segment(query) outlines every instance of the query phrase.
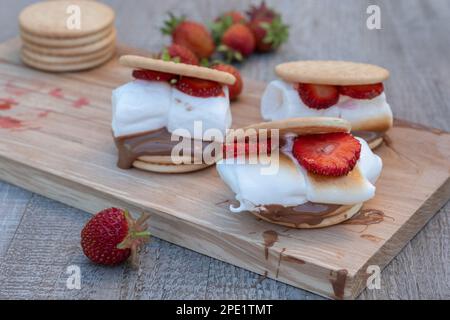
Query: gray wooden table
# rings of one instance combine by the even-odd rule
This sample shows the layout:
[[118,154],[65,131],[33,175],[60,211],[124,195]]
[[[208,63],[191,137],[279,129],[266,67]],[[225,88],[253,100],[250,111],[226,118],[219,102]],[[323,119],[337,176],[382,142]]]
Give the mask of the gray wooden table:
[[[141,253],[141,271],[137,272],[126,266],[107,268],[91,265],[83,255],[79,243],[79,233],[85,222],[90,218],[88,214],[6,183],[0,182],[0,299],[28,298],[39,299],[214,299],[319,299],[317,295],[268,279],[263,279],[258,275],[155,238]],[[273,67],[280,62],[296,59],[340,59],[369,62],[379,64],[391,70],[392,77],[387,83],[387,95],[397,117],[450,131],[450,1],[444,0],[363,1],[357,0],[317,0],[301,1],[273,1],[291,26],[291,36],[288,44],[275,54],[253,57],[240,67],[246,77],[267,81],[274,78]],[[383,272],[380,290],[367,290],[361,294],[360,299],[450,299],[450,203],[448,203],[404,249]],[[222,0],[182,1],[178,0],[130,1],[111,0],[107,2],[116,9],[119,41],[132,46],[158,51],[169,40],[161,36],[158,29],[165,17],[164,13],[171,11],[203,21],[212,20],[218,12],[234,8],[245,9],[250,1]],[[20,10],[31,1],[21,0],[0,0],[0,42],[17,35],[16,18]],[[368,30],[366,26],[366,9],[369,4],[380,5],[382,30]],[[82,281],[80,290],[68,290],[66,268],[70,265],[81,266]]]

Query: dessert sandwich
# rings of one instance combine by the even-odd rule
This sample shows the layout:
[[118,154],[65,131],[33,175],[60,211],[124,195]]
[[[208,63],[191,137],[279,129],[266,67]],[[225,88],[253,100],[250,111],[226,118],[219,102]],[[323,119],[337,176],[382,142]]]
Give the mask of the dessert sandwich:
[[375,148],[382,143],[384,134],[393,125],[393,117],[391,109],[386,100],[383,83],[389,76],[389,71],[381,67],[368,64],[340,61],[298,61],[279,64],[274,71],[281,79],[270,82],[266,88],[261,101],[261,115],[266,120],[276,120],[300,117],[332,117],[343,118],[351,123],[353,134],[366,140],[371,148]]
[[230,211],[235,212],[249,211],[261,219],[272,223],[295,228],[317,228],[337,224],[350,218],[360,210],[364,202],[375,196],[375,184],[381,172],[382,160],[372,152],[365,140],[353,136],[350,132],[350,123],[342,118],[322,118],[294,118],[257,124],[247,127],[254,129],[279,130],[279,143],[269,142],[271,152],[269,156],[270,162],[276,162],[278,169],[271,174],[263,174],[262,169],[269,164],[255,161],[253,163],[248,160],[259,155],[257,154],[242,153],[236,157],[246,157],[246,160],[227,157],[217,162],[216,167],[221,178],[235,194],[238,206],[230,205]]
[[[125,169],[133,167],[150,171],[168,173],[188,172],[202,169],[210,165],[200,159],[200,163],[193,161],[196,153],[201,152],[211,143],[221,144],[213,138],[205,138],[204,132],[210,129],[217,129],[225,137],[226,130],[231,127],[232,119],[230,109],[229,94],[227,85],[232,85],[235,81],[235,77],[228,73],[199,66],[128,55],[120,57],[120,64],[134,69],[132,75],[136,79],[115,89],[112,94],[112,129],[114,138],[118,151],[118,167]],[[192,150],[187,154],[183,153],[180,161],[174,161],[172,155],[173,148],[180,143],[180,139],[192,139]],[[201,124],[201,130],[196,129],[195,124],[198,120]]]

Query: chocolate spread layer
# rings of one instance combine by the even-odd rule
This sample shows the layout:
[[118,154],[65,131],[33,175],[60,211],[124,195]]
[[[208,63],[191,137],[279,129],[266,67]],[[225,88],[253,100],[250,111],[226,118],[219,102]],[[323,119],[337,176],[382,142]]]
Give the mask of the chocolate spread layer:
[[324,204],[308,202],[300,205],[287,207],[280,205],[264,205],[259,213],[259,215],[270,220],[275,222],[286,223],[298,226],[302,224],[314,225],[318,225],[325,219],[338,214],[334,212],[343,205]]
[[[142,156],[171,156],[172,148],[181,142],[183,140],[171,141],[172,134],[165,128],[160,129],[123,137],[114,138],[115,143],[118,150],[118,161],[117,166],[122,169],[126,169],[130,168],[135,160]],[[198,149],[192,138],[191,140],[191,158],[195,156],[200,157],[203,150],[212,142],[206,141],[202,141],[202,150],[196,150]]]
[[384,136],[384,132],[370,131],[364,131],[360,130],[358,131],[352,131],[352,134],[363,139],[368,143],[370,143],[378,139],[378,138],[382,138]]

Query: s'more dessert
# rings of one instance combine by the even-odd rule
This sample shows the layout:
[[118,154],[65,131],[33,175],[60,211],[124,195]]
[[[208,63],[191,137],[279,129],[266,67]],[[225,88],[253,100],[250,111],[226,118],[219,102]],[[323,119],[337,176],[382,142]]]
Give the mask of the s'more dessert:
[[[235,158],[226,156],[216,164],[217,171],[222,179],[235,194],[238,205],[229,207],[232,212],[248,211],[260,218],[272,223],[295,228],[316,228],[334,225],[349,219],[359,211],[364,202],[375,196],[375,184],[382,170],[382,160],[373,153],[365,140],[353,136],[350,132],[351,127],[348,121],[337,118],[313,118],[294,118],[252,125],[248,128],[258,130],[278,130],[279,136],[278,143],[267,140],[265,144],[252,149],[259,151],[234,154]],[[271,163],[258,161],[260,150],[269,150],[268,158]],[[277,169],[270,172],[263,172],[269,165]],[[247,146],[244,150],[252,150]]]
[[335,117],[348,120],[351,124],[354,135],[365,139],[371,148],[375,148],[382,143],[384,134],[393,125],[393,115],[385,95],[383,82],[389,78],[389,71],[379,66],[367,64],[342,61],[295,61],[278,65],[275,70],[280,79],[270,82],[266,88],[261,101],[261,115],[266,120],[278,120],[299,117]]
[[[127,55],[120,58],[120,64],[134,69],[132,73],[134,80],[115,89],[112,94],[112,129],[114,138],[118,151],[118,166],[123,169],[134,167],[144,170],[167,173],[189,172],[202,169],[212,164],[200,161],[200,163],[194,161],[195,153],[202,152],[210,143],[221,143],[221,136],[225,136],[226,130],[231,127],[232,119],[230,109],[229,94],[227,85],[232,85],[235,81],[235,77],[229,73],[193,65],[138,56]],[[174,161],[173,154],[173,148],[178,145],[182,139],[192,141],[190,152],[182,152],[181,161]],[[209,128],[217,131],[222,135],[210,136],[205,135]]]

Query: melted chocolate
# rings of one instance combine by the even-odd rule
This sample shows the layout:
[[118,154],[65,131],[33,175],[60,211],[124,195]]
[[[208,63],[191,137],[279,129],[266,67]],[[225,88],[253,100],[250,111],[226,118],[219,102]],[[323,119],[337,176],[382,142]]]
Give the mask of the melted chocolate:
[[337,299],[343,299],[345,291],[345,286],[348,273],[349,272],[345,269],[340,269],[342,270],[338,270],[336,275],[336,279],[332,280],[330,280],[333,288],[334,294]]
[[325,219],[334,215],[334,212],[342,205],[327,204],[323,204],[308,202],[304,204],[296,206],[287,207],[280,205],[265,205],[258,214],[263,217],[272,221],[282,223],[286,223],[298,226],[302,224],[314,225],[318,225]]
[[370,143],[380,138],[384,137],[384,132],[370,131],[352,131],[352,134],[363,139],[368,143]]
[[366,209],[362,210],[358,213],[348,220],[342,222],[343,224],[354,225],[366,225],[377,224],[382,222],[386,216],[385,215],[382,211],[374,209]]
[[[181,140],[175,141],[171,141],[172,134],[165,128],[123,137],[114,138],[116,146],[118,150],[118,161],[117,166],[122,169],[126,169],[131,168],[133,162],[141,156],[170,156],[173,147],[180,143]],[[212,142],[202,141],[202,150],[196,150],[193,138],[192,140],[191,149],[191,157],[194,158],[194,155],[199,157],[203,154],[201,152]]]
[[274,244],[278,239],[278,234],[277,232],[272,230],[268,230],[263,232],[263,236],[265,248],[265,258],[267,261],[269,252],[269,247],[272,247]]

